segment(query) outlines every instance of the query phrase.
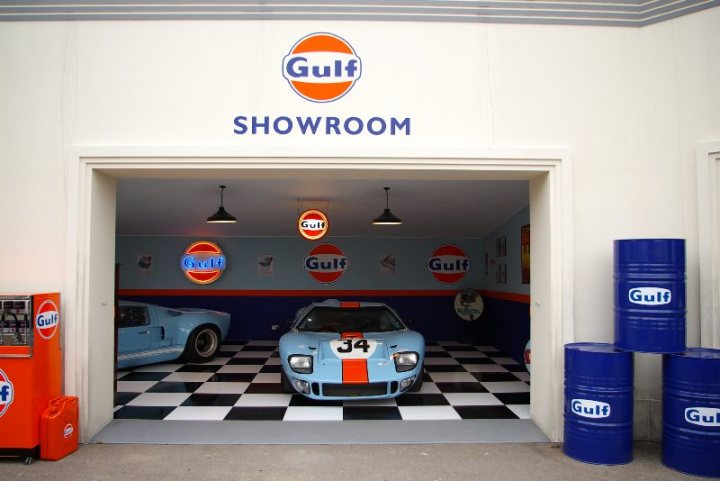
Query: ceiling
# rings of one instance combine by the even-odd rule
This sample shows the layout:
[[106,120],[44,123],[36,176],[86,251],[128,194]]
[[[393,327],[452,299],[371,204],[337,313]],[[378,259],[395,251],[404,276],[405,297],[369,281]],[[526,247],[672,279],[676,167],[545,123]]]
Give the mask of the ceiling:
[[[299,211],[317,207],[328,215],[330,226],[329,237],[483,238],[529,203],[528,182],[521,180],[453,180],[397,179],[392,180],[336,178],[306,178],[148,179],[117,179],[117,235],[225,236],[262,237],[297,236],[297,222]],[[237,224],[207,224],[205,219],[216,211],[220,203],[220,183],[227,186],[224,192],[224,207],[239,220]],[[391,187],[389,194],[390,211],[404,221],[401,226],[372,226],[371,221],[383,212],[385,205],[385,186]]]

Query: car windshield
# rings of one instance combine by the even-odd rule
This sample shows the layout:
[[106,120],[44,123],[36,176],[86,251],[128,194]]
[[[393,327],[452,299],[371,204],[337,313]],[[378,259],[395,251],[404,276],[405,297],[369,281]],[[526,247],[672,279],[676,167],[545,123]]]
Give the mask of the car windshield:
[[345,308],[317,306],[312,309],[297,323],[296,327],[299,331],[312,332],[327,332],[340,333],[349,331],[372,332],[385,332],[405,329],[404,325],[391,310],[383,306],[376,306]]

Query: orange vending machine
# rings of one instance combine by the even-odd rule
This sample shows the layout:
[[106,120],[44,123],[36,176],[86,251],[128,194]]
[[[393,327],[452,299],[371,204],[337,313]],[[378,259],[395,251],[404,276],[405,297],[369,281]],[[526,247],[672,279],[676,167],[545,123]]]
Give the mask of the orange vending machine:
[[62,395],[62,365],[60,331],[60,295],[56,293],[28,295],[0,295],[0,454],[25,457],[25,461],[28,465],[38,454],[40,442],[40,418],[50,400]]

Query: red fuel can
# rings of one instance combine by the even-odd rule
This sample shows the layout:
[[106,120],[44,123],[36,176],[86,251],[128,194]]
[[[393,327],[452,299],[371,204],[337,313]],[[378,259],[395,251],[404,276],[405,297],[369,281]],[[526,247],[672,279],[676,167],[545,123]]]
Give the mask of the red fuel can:
[[77,450],[79,429],[78,420],[78,398],[73,396],[64,396],[52,399],[41,417],[40,428],[40,457],[44,460],[58,460]]

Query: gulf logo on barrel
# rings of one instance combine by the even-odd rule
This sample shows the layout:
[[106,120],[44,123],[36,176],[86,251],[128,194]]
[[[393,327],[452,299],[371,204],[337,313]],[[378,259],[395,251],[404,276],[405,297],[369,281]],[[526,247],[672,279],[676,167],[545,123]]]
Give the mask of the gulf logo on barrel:
[[297,94],[309,101],[323,103],[331,102],[340,98],[350,91],[361,75],[361,61],[350,44],[339,36],[329,33],[313,33],[299,40],[291,49],[289,53],[283,60],[283,76]]
[[427,266],[434,278],[438,281],[445,284],[454,284],[460,281],[470,270],[470,259],[466,254],[463,249],[454,245],[446,244],[440,246],[432,252],[427,262]]
[[52,338],[56,334],[59,324],[59,312],[57,306],[53,301],[48,299],[42,302],[35,312],[35,324],[37,331],[41,338],[48,340]]
[[0,368],[0,418],[4,415],[9,408],[14,398],[14,390],[13,385],[8,376]]
[[307,210],[300,215],[298,222],[298,229],[300,233],[305,239],[312,240],[318,240],[324,236],[325,236],[329,228],[329,222],[327,216],[322,212],[318,210]]
[[347,268],[348,262],[347,258],[341,249],[333,244],[326,243],[315,246],[304,260],[305,269],[314,280],[325,284],[334,282],[341,278]]
[[219,246],[212,242],[206,241],[199,241],[192,244],[186,249],[184,254],[181,259],[181,268],[188,279],[193,282],[199,284],[209,284],[215,281],[220,277],[226,266],[226,259],[222,251]]

